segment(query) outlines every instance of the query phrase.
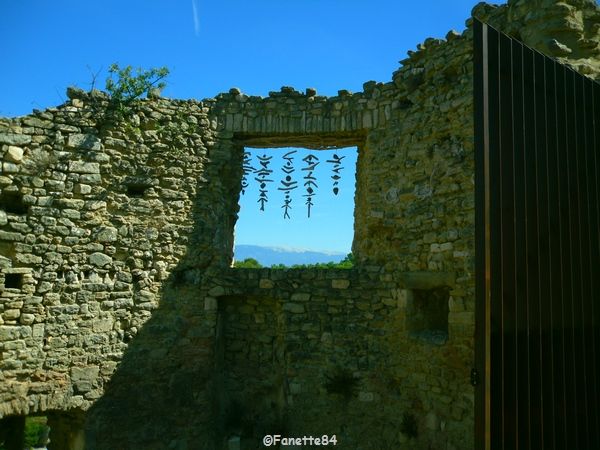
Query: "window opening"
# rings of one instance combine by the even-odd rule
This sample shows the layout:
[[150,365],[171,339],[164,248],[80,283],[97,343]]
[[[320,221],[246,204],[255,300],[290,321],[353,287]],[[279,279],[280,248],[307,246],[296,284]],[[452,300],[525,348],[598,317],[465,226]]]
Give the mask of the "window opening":
[[127,185],[127,195],[130,197],[136,198],[140,198],[144,197],[146,191],[149,187],[148,185],[139,183],[132,183]]
[[5,288],[10,289],[21,289],[23,285],[23,276],[22,274],[8,273],[10,274],[5,274]]
[[26,214],[28,210],[27,206],[23,202],[23,194],[16,192],[8,191],[10,192],[4,191],[0,196],[0,209],[2,209],[6,212],[21,215]]
[[302,148],[287,147],[283,148],[246,148],[244,152],[243,168],[244,172],[241,185],[240,210],[235,230],[235,261],[243,261],[249,258],[255,259],[259,264],[245,267],[267,267],[280,264],[288,265],[340,262],[351,252],[353,234],[357,147],[351,147],[321,150],[313,150]]
[[442,345],[448,340],[449,291],[447,287],[435,288],[437,289],[420,290],[416,289],[412,291],[412,299],[408,302],[407,321],[409,335],[422,341],[428,343]]

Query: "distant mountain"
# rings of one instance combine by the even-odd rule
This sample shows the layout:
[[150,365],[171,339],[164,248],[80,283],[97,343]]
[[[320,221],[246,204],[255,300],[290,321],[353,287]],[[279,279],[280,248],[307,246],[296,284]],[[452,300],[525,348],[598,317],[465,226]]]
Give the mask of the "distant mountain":
[[284,264],[290,266],[296,264],[308,264],[334,262],[338,262],[344,259],[348,254],[340,252],[323,252],[275,247],[271,247],[252,245],[236,245],[234,249],[235,261],[241,261],[248,258],[254,258],[262,265],[267,267],[276,264]]

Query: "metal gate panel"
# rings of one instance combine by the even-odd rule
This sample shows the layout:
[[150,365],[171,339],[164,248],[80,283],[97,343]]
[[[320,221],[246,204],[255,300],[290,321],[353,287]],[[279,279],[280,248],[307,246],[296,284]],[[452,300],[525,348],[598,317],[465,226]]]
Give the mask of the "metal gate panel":
[[600,403],[600,162],[600,85],[483,23],[474,20],[474,70],[476,194],[476,278],[477,303],[476,352],[477,370],[483,375],[476,391],[476,441],[479,449],[600,449],[600,427],[598,407]]

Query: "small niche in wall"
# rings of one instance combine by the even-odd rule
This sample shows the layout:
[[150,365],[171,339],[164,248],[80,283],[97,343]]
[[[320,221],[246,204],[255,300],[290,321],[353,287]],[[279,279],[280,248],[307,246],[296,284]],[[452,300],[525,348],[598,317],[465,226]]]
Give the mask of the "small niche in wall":
[[448,339],[449,292],[448,287],[442,287],[438,288],[423,290],[416,289],[411,291],[411,295],[407,304],[407,324],[409,336],[430,344],[441,345],[445,344]]
[[23,274],[15,273],[9,273],[5,275],[5,282],[4,284],[6,289],[21,289],[23,285]]
[[0,196],[0,209],[3,209],[5,212],[10,213],[22,215],[27,213],[28,209],[26,205],[24,205],[23,201],[23,197],[22,193],[9,191],[9,192],[4,191]]
[[128,196],[134,198],[143,198],[146,192],[149,187],[149,185],[141,183],[128,183],[126,186]]

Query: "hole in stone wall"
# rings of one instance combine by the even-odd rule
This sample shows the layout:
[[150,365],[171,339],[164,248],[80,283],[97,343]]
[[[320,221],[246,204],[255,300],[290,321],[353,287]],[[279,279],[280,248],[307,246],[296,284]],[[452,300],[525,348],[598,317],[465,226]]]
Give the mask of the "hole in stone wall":
[[235,229],[235,267],[255,268],[284,265],[289,266],[320,263],[337,263],[345,259],[351,251],[354,234],[354,204],[358,147],[351,147],[322,150],[312,150],[304,148],[286,147],[282,148],[245,148],[244,171],[239,204],[240,208]]
[[146,190],[150,187],[146,184],[138,183],[130,183],[132,184],[127,184],[126,189],[127,187],[127,194],[129,197],[138,198],[144,197]]
[[0,209],[2,209],[8,213],[18,214],[21,215],[26,214],[28,210],[27,206],[23,202],[23,195],[18,192],[8,192],[4,191],[0,196]]
[[23,274],[16,274],[12,273],[11,275],[10,273],[5,275],[5,288],[10,289],[21,289],[23,285]]
[[411,291],[412,295],[407,306],[407,323],[409,334],[412,337],[427,343],[440,345],[445,343],[448,338],[449,291],[448,287],[442,287],[433,289],[423,290],[416,289]]

